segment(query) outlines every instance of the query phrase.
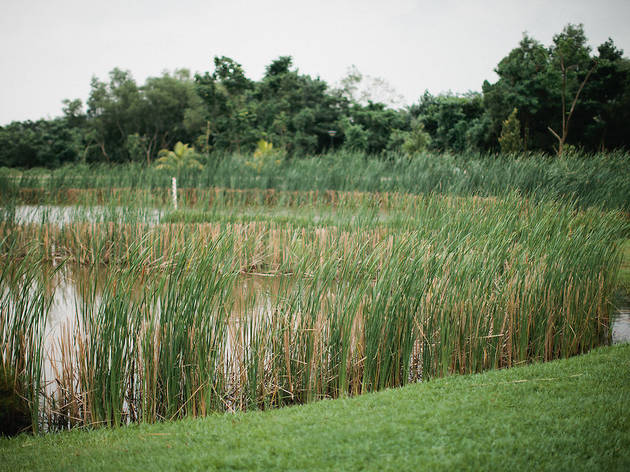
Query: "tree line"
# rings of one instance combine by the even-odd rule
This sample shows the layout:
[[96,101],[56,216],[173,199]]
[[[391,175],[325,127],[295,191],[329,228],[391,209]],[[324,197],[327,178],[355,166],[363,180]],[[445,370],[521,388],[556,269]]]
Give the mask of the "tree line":
[[567,25],[547,47],[528,35],[496,65],[497,82],[484,81],[481,92],[431,95],[427,90],[413,105],[397,109],[387,102],[387,83],[375,81],[377,90],[358,92],[364,78],[354,67],[337,87],[300,72],[293,65],[291,57],[283,56],[271,61],[259,82],[248,78],[242,66],[230,57],[214,57],[214,71],[193,75],[185,69],[149,78],[140,86],[128,71],[116,68],[110,72],[107,82],[93,77],[87,103],[78,99],[64,100],[63,116],[48,120],[13,122],[0,128],[0,166],[21,167],[54,167],[70,162],[155,162],[160,150],[171,149],[179,142],[188,144],[201,155],[246,154],[272,149],[288,159],[320,154],[333,150],[345,150],[382,156],[383,160],[400,153],[433,152],[516,153],[533,151],[560,154],[577,150],[592,152],[630,148],[630,61],[610,38],[592,52],[582,25]]

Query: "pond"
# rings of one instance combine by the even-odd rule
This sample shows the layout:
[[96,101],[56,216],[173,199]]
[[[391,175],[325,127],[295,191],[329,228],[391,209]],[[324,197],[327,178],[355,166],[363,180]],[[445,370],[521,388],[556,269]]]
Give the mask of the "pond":
[[[329,284],[312,286],[308,277],[229,274],[229,290],[215,300],[215,289],[197,291],[196,287],[212,286],[216,280],[208,276],[201,285],[184,276],[174,280],[177,285],[165,306],[164,285],[138,279],[142,273],[133,272],[132,278],[121,279],[119,271],[106,267],[65,264],[53,275],[44,276],[53,303],[46,319],[42,372],[46,383],[41,407],[50,417],[42,422],[51,429],[98,422],[131,422],[145,417],[153,421],[179,415],[187,407],[194,416],[214,409],[234,411],[255,407],[279,406],[321,398],[334,398],[344,392],[355,394],[370,390],[365,385],[367,339],[378,347],[384,342],[382,352],[399,364],[390,370],[392,376],[408,370],[409,379],[394,378],[391,386],[421,380],[427,372],[426,353],[436,349],[446,340],[435,336],[427,343],[415,337],[409,351],[401,351],[394,337],[406,327],[395,316],[393,329],[373,318],[368,326],[364,312],[377,297],[358,299],[354,306],[348,304],[349,285],[331,279]],[[630,341],[630,310],[620,310],[612,324],[612,342]],[[485,351],[505,345],[494,336],[485,336],[474,345]],[[197,312],[196,298],[211,300]],[[100,408],[118,412],[111,420]],[[387,312],[378,312],[379,319],[389,319]],[[96,388],[100,392],[98,398],[89,397]],[[115,361],[122,367],[117,371],[112,367]],[[94,403],[104,397],[104,406]],[[377,375],[382,364],[374,364]],[[100,306],[106,295],[109,304]],[[184,304],[172,301],[185,298]]]
[[630,342],[630,308],[620,308],[617,312],[613,321],[612,326],[612,343],[615,344],[619,343]]
[[136,208],[116,206],[70,206],[48,205],[20,205],[13,208],[0,208],[0,215],[5,219],[11,219],[18,224],[34,224],[53,223],[61,225],[77,221],[95,222],[110,221],[124,222],[126,220],[151,224],[158,224],[165,212],[155,208]]
[[[54,379],[58,371],[53,365],[59,362],[62,337],[71,342],[73,329],[80,319],[78,312],[86,307],[84,300],[89,298],[85,291],[94,290],[94,305],[99,306],[103,281],[111,277],[106,268],[88,267],[69,264],[51,279],[49,287],[53,295],[53,302],[47,318],[45,337],[45,377],[49,380]],[[294,276],[272,276],[260,275],[239,275],[235,282],[228,301],[231,313],[226,319],[228,326],[226,332],[226,352],[231,352],[235,337],[243,336],[242,320],[254,318],[258,319],[271,318],[283,298],[295,284],[296,280]],[[630,309],[618,309],[613,318],[612,327],[612,344],[630,342]],[[145,287],[139,283],[134,292],[134,298],[140,298]],[[334,296],[329,289],[324,296]],[[159,307],[153,306],[152,311],[159,310]],[[160,298],[153,298],[154,303]]]

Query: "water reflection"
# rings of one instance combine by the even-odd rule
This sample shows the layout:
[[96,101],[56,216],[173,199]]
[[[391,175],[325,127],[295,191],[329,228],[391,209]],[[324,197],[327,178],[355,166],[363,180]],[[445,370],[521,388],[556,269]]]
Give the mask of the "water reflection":
[[[47,320],[46,345],[52,357],[63,330],[71,330],[79,318],[80,311],[92,305],[92,310],[97,310],[106,280],[112,279],[106,267],[92,266],[68,265],[51,276],[50,273],[44,276],[48,282],[48,289],[53,293],[53,301]],[[229,320],[231,325],[237,325],[244,319],[253,317],[259,318],[271,313],[276,305],[283,302],[279,298],[278,293],[287,293],[287,288],[295,286],[296,278],[289,276],[269,276],[268,275],[240,275],[236,280],[227,304],[230,313]],[[612,343],[630,342],[630,309],[620,309],[612,319]],[[133,291],[139,300],[146,288],[140,281]]]
[[5,209],[4,218],[12,218],[16,224],[41,224],[48,223],[65,224],[77,221],[97,222],[110,221],[122,222],[126,220],[130,220],[152,224],[158,224],[164,212],[155,208],[141,208],[97,206],[69,206],[47,205],[19,205],[14,208],[14,214]]
[[630,309],[620,309],[617,313],[614,319],[612,326],[612,342],[613,344],[626,342],[630,342]]
[[[107,280],[112,280],[112,275],[105,266],[85,266],[69,264],[53,274],[51,268],[44,276],[49,291],[53,298],[46,325],[45,342],[50,360],[57,358],[59,349],[58,342],[64,332],[71,332],[80,319],[82,311],[96,312]],[[230,311],[229,321],[233,324],[237,324],[244,318],[269,314],[273,309],[274,304],[278,303],[278,294],[284,292],[286,287],[294,284],[294,278],[289,276],[271,276],[259,274],[241,275],[237,277],[227,304]],[[133,290],[132,296],[140,300],[146,287],[140,280]],[[159,310],[159,306],[153,306],[151,310]],[[159,297],[153,301],[159,301]]]

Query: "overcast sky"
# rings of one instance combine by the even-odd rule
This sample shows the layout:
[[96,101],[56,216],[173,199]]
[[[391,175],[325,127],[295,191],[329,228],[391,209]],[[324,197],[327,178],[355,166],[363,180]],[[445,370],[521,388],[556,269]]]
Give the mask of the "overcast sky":
[[403,96],[406,103],[415,102],[425,89],[435,94],[450,90],[457,93],[480,89],[484,79],[495,81],[494,67],[520,40],[524,31],[545,44],[568,23],[583,23],[593,49],[609,37],[630,56],[630,0],[482,1],[444,0],[434,1],[392,0],[281,1],[145,0],[0,0],[2,8],[0,19],[0,125],[12,121],[59,116],[63,98],[87,98],[91,76],[107,79],[108,72],[115,67],[129,69],[139,84],[163,71],[184,67],[194,72],[212,70],[211,60],[214,55],[227,55],[242,64],[248,77],[259,80],[270,61],[281,55],[293,55],[295,65],[301,72],[320,77],[334,86],[353,63],[363,74],[383,78]]

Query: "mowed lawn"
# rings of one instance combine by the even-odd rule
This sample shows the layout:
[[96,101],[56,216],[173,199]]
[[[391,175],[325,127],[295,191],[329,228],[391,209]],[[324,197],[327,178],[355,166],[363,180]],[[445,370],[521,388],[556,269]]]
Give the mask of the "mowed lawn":
[[630,344],[597,349],[588,354],[569,359],[468,376],[454,376],[372,394],[270,411],[215,415],[207,418],[93,431],[78,430],[35,437],[27,435],[0,441],[0,470],[28,470],[451,470],[630,470]]

